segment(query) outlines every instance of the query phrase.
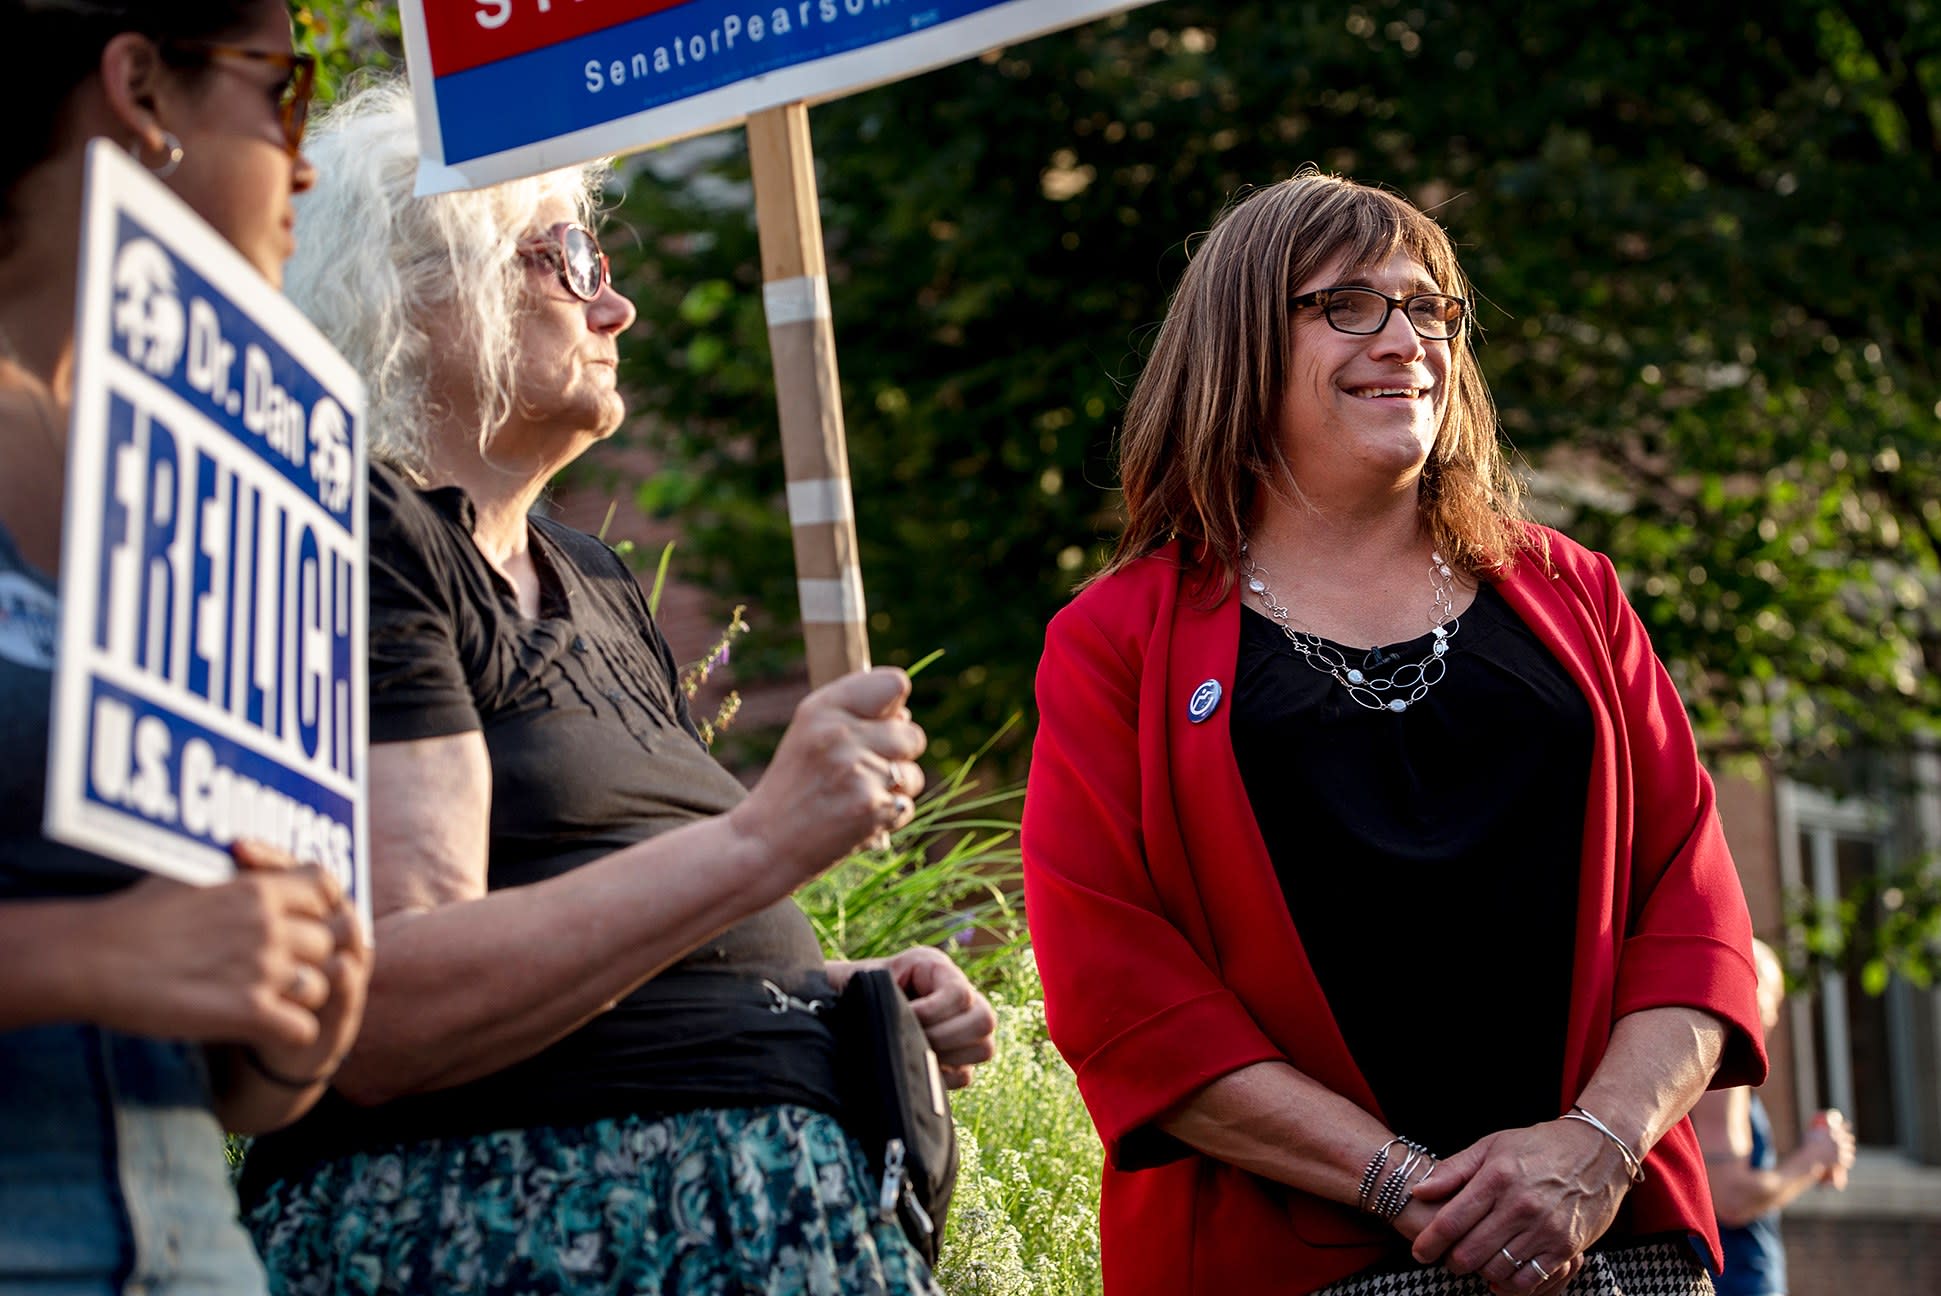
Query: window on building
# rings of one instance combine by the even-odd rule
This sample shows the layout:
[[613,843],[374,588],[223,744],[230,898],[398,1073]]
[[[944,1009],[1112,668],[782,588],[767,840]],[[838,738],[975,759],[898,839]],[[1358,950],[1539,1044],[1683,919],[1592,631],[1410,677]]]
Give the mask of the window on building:
[[[1801,1117],[1823,1106],[1846,1112],[1862,1145],[1920,1152],[1923,1117],[1918,1087],[1923,1049],[1914,1017],[1932,997],[1894,977],[1882,993],[1871,993],[1863,982],[1861,956],[1850,949],[1843,963],[1826,974],[1814,992],[1795,995],[1790,1002],[1797,1049],[1796,1059]],[[1789,891],[1810,894],[1824,910],[1846,898],[1866,894],[1866,884],[1894,866],[1897,831],[1894,807],[1887,799],[1853,796],[1837,799],[1810,787],[1784,783],[1779,800],[1782,877]],[[1860,923],[1877,923],[1878,912],[1855,915]]]

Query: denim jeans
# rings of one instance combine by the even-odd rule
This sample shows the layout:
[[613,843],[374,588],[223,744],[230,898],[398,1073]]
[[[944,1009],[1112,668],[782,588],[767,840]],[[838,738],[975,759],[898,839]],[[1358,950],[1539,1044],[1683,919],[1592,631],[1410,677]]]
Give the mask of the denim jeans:
[[0,1292],[56,1296],[258,1296],[266,1289],[263,1272],[236,1217],[202,1051],[195,1045],[125,1036],[91,1027],[62,1025],[0,1034]]

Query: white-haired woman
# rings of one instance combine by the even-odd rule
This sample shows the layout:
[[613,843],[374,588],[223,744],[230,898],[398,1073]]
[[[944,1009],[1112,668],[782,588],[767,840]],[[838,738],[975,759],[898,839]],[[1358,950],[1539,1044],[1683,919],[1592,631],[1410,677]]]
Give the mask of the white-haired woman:
[[[257,1143],[244,1179],[249,1222],[280,1293],[464,1291],[933,1291],[917,1251],[876,1213],[859,1155],[834,1119],[833,1044],[818,1011],[846,970],[827,966],[790,891],[875,834],[908,820],[924,738],[904,707],[908,679],[893,669],[852,675],[809,696],[752,794],[711,759],[693,729],[669,652],[629,571],[601,542],[528,513],[549,478],[620,424],[615,342],[634,319],[588,226],[599,168],[565,171],[480,192],[414,200],[415,128],[403,90],[378,86],[345,103],[315,134],[327,176],[303,205],[291,292],[366,374],[372,387],[372,831],[378,959],[365,1031],[326,1103],[288,1134]],[[991,1051],[992,1010],[941,953],[917,949],[892,960],[941,1059],[959,1081]]]

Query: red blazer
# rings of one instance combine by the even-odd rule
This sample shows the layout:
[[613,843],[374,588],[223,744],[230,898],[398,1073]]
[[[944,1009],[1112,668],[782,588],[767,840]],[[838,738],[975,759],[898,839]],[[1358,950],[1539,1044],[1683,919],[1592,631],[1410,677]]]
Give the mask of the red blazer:
[[[1234,759],[1228,725],[1241,613],[1237,593],[1209,607],[1172,545],[1085,590],[1051,622],[1036,685],[1040,715],[1023,818],[1024,888],[1052,1038],[1071,1065],[1106,1149],[1101,1225],[1105,1287],[1111,1295],[1312,1291],[1372,1263],[1395,1233],[1372,1217],[1196,1154],[1154,1129],[1154,1118],[1218,1077],[1261,1060],[1282,1060],[1379,1116],[1378,1104],[1347,1049],[1301,947]],[[1713,1012],[1731,1027],[1717,1086],[1760,1083],[1766,1071],[1745,902],[1683,706],[1606,559],[1550,531],[1551,564],[1526,557],[1499,580],[1499,591],[1569,671],[1593,709],[1594,743],[1585,825],[1572,999],[1558,1114],[1575,1100],[1599,1063],[1617,1016],[1675,1004]],[[1716,1228],[1700,1151],[1688,1121],[1679,1123],[1646,1158],[1647,1181],[1630,1192],[1618,1228],[1700,1234],[1717,1256]],[[1205,680],[1219,681],[1224,697],[1204,723],[1189,723],[1187,704]]]

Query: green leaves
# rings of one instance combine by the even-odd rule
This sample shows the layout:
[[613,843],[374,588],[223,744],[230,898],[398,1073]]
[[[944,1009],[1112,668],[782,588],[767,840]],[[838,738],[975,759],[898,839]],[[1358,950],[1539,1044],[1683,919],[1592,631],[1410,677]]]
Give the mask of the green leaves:
[[978,1068],[975,1082],[950,1099],[960,1135],[961,1170],[936,1276],[949,1296],[1097,1296],[1101,1286],[1097,1209],[1103,1153],[1072,1073],[1047,1037],[1042,993],[1029,947],[1015,950],[996,966],[999,983],[991,994],[999,1018],[996,1058]]
[[340,97],[352,72],[362,69],[403,69],[402,38],[397,4],[383,0],[307,0],[293,8],[292,21],[298,49],[318,57],[318,98],[325,103]]
[[973,978],[988,984],[1026,939],[1021,902],[1017,890],[1022,868],[1017,839],[1021,786],[986,792],[971,776],[981,752],[960,763],[919,797],[915,817],[892,835],[887,848],[860,852],[802,889],[796,896],[829,958],[860,959],[886,956],[916,944],[946,947]]

